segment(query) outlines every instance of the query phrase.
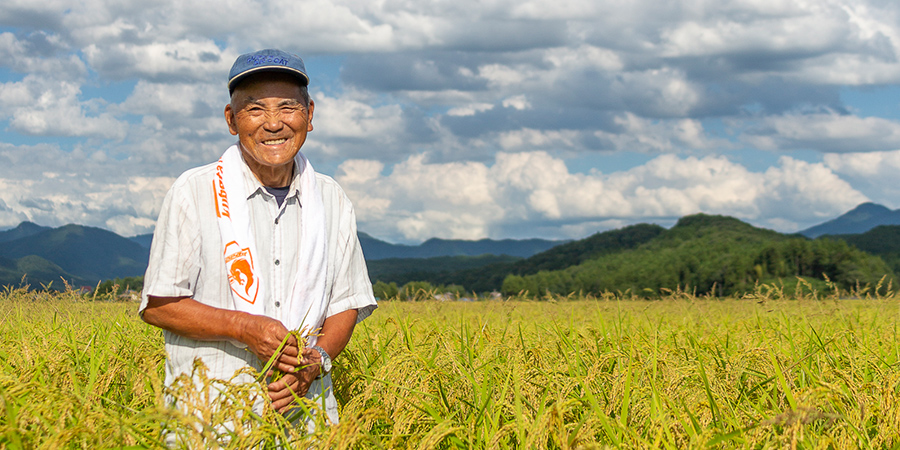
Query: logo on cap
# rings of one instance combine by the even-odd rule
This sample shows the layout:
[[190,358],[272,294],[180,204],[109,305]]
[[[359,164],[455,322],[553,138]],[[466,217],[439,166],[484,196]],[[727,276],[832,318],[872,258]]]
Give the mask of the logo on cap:
[[262,64],[269,64],[288,65],[288,61],[286,58],[274,56],[266,55],[256,55],[248,57],[247,62],[255,66],[258,66]]

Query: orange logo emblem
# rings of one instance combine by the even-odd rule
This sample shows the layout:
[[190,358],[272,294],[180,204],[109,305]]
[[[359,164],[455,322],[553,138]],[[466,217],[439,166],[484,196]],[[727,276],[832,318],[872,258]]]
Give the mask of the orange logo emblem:
[[230,286],[235,295],[250,304],[254,304],[257,298],[259,288],[259,284],[256,279],[252,256],[248,248],[240,248],[237,242],[233,241],[226,245],[224,253],[227,273]]

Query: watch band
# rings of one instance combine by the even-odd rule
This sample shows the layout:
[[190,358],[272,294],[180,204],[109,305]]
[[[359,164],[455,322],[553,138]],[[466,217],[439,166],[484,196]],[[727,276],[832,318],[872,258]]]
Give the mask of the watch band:
[[316,345],[310,346],[310,348],[317,351],[320,354],[321,360],[320,374],[316,378],[321,378],[330,372],[332,368],[332,363],[330,355],[322,348]]

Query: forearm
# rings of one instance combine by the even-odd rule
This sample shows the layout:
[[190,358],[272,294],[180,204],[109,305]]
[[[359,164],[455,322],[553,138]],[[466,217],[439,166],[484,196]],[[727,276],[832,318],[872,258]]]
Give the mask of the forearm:
[[[286,372],[293,370],[299,363],[300,350],[295,339],[288,336],[289,332],[280,321],[265,316],[208,306],[188,297],[150,297],[142,316],[144,321],[176,334],[192,339],[209,341],[218,340],[231,340],[241,342],[262,361],[268,361],[275,353],[279,354],[274,368]],[[289,341],[286,346],[282,344],[286,337]]]
[[237,311],[217,308],[203,304],[189,297],[158,297],[150,296],[142,317],[145,322],[176,334],[193,339],[205,341],[230,339],[243,342],[242,334],[244,317],[250,314]]
[[355,326],[357,317],[357,310],[352,309],[334,315],[325,319],[321,332],[321,336],[317,338],[317,345],[326,351],[333,360],[340,354],[349,342]]

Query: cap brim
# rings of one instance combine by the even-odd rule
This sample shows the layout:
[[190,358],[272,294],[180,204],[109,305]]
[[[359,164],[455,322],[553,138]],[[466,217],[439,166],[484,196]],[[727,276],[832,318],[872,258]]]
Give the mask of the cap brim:
[[307,87],[309,83],[309,77],[302,71],[288,67],[279,65],[280,66],[262,66],[253,68],[243,72],[230,80],[228,84],[229,92],[232,94],[237,85],[248,77],[257,74],[265,72],[280,72],[295,76],[301,82],[300,84]]

